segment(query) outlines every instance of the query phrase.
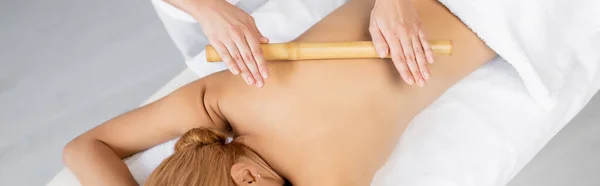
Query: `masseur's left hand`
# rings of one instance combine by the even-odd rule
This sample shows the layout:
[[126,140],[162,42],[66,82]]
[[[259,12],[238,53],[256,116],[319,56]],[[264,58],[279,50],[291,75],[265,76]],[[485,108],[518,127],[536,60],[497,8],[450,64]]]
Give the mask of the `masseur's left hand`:
[[391,53],[392,60],[395,66],[406,83],[411,84],[416,83],[420,86],[424,86],[427,79],[431,77],[426,62],[433,63],[433,53],[424,33],[420,20],[410,0],[377,0],[371,13],[371,17],[369,30],[371,34],[374,45],[381,58],[387,56]]

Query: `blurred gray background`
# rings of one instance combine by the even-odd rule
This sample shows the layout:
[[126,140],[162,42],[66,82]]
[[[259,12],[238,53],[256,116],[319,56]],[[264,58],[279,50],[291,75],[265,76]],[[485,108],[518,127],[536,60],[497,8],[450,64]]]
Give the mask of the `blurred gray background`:
[[[65,143],[79,134],[110,118],[136,107],[185,68],[183,59],[168,36],[149,0],[114,0],[92,1],[60,0],[49,1],[35,0],[1,0],[0,5],[0,186],[25,186],[44,185],[62,168],[61,151]],[[542,151],[512,182],[509,186],[600,186],[600,113],[600,96],[596,96],[589,105],[546,146]]]

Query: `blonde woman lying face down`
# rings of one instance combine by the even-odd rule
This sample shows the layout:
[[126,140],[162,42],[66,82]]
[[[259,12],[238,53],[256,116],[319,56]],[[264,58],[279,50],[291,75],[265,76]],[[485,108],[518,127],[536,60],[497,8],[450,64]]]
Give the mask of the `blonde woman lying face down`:
[[[431,76],[424,87],[410,86],[403,82],[390,60],[384,59],[320,60],[308,61],[272,61],[268,63],[269,75],[262,89],[247,85],[243,80],[227,72],[218,72],[184,86],[158,101],[121,115],[79,136],[66,146],[64,154],[65,162],[83,185],[137,185],[122,159],[159,144],[181,136],[175,147],[175,153],[161,163],[144,184],[149,186],[168,185],[282,185],[286,182],[295,185],[369,185],[377,171],[383,166],[406,126],[416,114],[430,104],[455,83],[496,55],[485,44],[442,5],[432,0],[416,0],[411,3],[419,15],[424,29],[430,40],[454,40],[454,51],[452,56],[436,56],[435,63],[429,66]],[[374,5],[374,0],[355,0],[347,3],[336,10],[295,40],[299,42],[326,42],[370,40],[369,27],[370,11]],[[231,143],[225,143],[226,136],[234,137]]]

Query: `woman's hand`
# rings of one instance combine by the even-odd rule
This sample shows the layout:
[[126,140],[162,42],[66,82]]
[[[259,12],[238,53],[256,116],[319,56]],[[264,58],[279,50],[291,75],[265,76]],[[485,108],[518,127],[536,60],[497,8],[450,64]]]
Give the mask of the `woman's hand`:
[[243,79],[250,85],[255,85],[261,88],[264,84],[264,78],[268,78],[268,71],[260,46],[261,43],[268,43],[269,40],[260,33],[256,26],[253,18],[247,13],[224,0],[204,0],[195,5],[196,9],[192,11],[192,15],[201,25],[204,32],[208,38],[211,45],[214,47],[233,74],[237,75],[241,73]]
[[390,52],[393,61],[402,78],[409,84],[417,83],[420,86],[424,86],[426,80],[431,77],[426,62],[433,63],[433,53],[422,28],[420,20],[417,14],[409,0],[377,0],[371,13],[371,17],[369,30],[371,34],[374,45],[380,57],[388,56]]

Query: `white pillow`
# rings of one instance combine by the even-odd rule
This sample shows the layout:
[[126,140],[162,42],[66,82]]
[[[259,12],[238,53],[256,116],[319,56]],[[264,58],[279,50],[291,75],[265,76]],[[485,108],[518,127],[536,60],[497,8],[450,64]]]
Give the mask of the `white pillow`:
[[[560,94],[564,91],[563,87],[567,83],[577,83],[581,87],[590,87],[593,79],[596,75],[600,58],[599,38],[600,28],[600,1],[596,0],[502,0],[440,0],[443,4],[475,32],[496,52],[514,66],[524,82],[533,99],[547,110],[554,107]],[[571,75],[576,75],[575,79],[570,79]]]

